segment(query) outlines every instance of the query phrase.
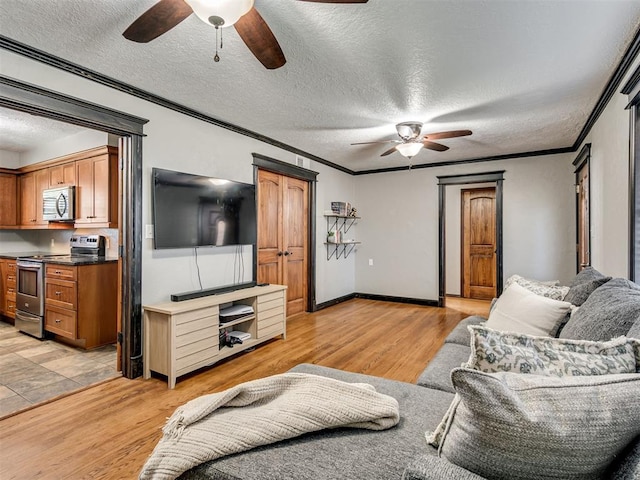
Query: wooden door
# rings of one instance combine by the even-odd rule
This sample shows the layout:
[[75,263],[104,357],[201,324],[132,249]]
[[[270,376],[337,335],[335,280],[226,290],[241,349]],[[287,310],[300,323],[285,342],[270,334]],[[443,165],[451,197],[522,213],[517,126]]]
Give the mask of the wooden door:
[[15,227],[18,222],[18,218],[17,214],[18,210],[17,181],[17,176],[13,174],[0,173],[0,226],[7,227]]
[[462,283],[462,296],[466,298],[483,299],[490,299],[496,297],[496,228],[495,187],[489,188],[469,189],[462,190]]
[[578,272],[590,265],[590,241],[589,186],[589,171],[588,164],[586,163],[576,172],[577,184],[576,188],[577,202],[577,242]]
[[257,278],[259,282],[287,285],[287,314],[290,315],[305,311],[307,302],[308,238],[308,183],[302,180],[259,169],[258,176],[258,267]]

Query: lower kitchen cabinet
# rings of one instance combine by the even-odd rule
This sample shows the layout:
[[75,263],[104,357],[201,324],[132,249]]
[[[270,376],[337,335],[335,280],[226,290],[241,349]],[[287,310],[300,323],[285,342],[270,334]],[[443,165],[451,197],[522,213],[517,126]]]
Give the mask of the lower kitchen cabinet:
[[115,343],[117,336],[117,262],[72,266],[70,265],[49,263],[45,264],[45,330],[64,338],[76,346],[88,349]]
[[14,319],[16,306],[16,261],[9,259],[0,259],[0,314],[1,314],[10,319]]

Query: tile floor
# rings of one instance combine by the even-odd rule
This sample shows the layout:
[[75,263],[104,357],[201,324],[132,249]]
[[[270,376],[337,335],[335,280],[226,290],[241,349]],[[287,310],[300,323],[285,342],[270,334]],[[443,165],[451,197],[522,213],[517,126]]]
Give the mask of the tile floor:
[[1,417],[97,382],[120,375],[116,370],[116,346],[111,345],[87,351],[75,348],[50,340],[39,340],[21,333],[11,325],[0,321],[0,417]]

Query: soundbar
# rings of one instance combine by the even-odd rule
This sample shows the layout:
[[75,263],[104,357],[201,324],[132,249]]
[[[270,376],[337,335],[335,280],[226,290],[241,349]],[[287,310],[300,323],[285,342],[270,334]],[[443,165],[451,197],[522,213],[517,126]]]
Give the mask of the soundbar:
[[230,285],[204,290],[199,290],[171,295],[171,301],[178,302],[192,299],[224,293],[241,289],[250,288],[256,286],[256,282],[254,281],[243,283]]

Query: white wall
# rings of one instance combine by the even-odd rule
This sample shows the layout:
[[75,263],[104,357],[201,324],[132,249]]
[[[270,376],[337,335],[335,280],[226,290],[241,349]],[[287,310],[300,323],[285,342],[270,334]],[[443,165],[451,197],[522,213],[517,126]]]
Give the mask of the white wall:
[[[143,152],[143,224],[151,224],[151,171],[153,166],[231,179],[249,183],[253,182],[252,151],[295,164],[295,154],[172,111],[6,51],[0,50],[0,71],[4,75],[150,120],[144,127]],[[325,238],[323,210],[330,207],[328,202],[337,198],[347,200],[352,196],[354,182],[351,176],[311,161],[308,168],[320,172],[318,180],[317,257],[317,302],[321,303],[353,292],[355,288],[353,260],[326,262]],[[196,265],[192,249],[168,250],[152,250],[152,240],[146,238],[143,242],[142,262],[142,304],[168,300],[170,294],[199,289]],[[235,248],[219,248],[199,249],[199,264],[203,288],[209,288],[233,283]],[[244,258],[246,278],[251,278],[251,257],[247,248]]]
[[[628,278],[629,270],[629,178],[630,146],[630,111],[624,109],[629,101],[626,95],[620,94],[618,87],[613,97],[587,136],[584,143],[591,143],[590,183],[591,187],[591,255],[592,265],[597,269],[611,276]],[[635,60],[621,86],[625,83],[640,63],[640,57]]]
[[20,166],[30,165],[30,164],[52,159],[74,153],[106,145],[113,145],[117,146],[117,138],[114,144],[114,137],[104,132],[86,129],[88,130],[76,134],[67,136],[54,141],[42,144],[35,148],[20,154]]
[[[434,300],[438,298],[438,176],[505,170],[503,231],[504,235],[504,278],[515,273],[534,278],[556,278],[566,283],[573,276],[575,261],[574,179],[571,153],[473,164],[358,176],[356,180],[357,203],[363,206],[359,235],[363,241],[356,260],[356,288],[358,292]],[[374,266],[367,265],[370,258],[374,260]]]

